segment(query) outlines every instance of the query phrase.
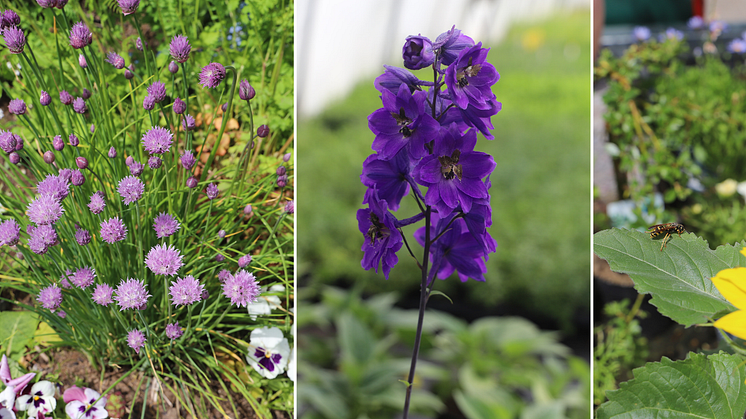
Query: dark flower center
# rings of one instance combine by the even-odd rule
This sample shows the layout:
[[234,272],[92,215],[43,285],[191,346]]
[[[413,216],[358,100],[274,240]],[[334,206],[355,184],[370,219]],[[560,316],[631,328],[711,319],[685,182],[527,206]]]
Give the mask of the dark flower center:
[[388,229],[384,224],[380,222],[379,218],[374,213],[370,213],[370,218],[371,224],[368,230],[367,235],[371,240],[371,245],[373,245],[376,239],[380,239],[389,235],[390,233]]
[[409,126],[413,121],[405,115],[404,108],[400,108],[399,114],[391,113],[392,117],[396,120],[397,125],[401,127],[399,132],[406,138],[410,137],[412,135],[413,131]]
[[457,78],[459,87],[462,88],[466,87],[469,83],[466,77],[473,77],[477,76],[481,69],[482,65],[480,64],[472,65],[472,58],[469,58],[468,65],[460,70],[457,74]]
[[458,177],[460,182],[462,178],[462,165],[459,164],[460,150],[454,150],[451,156],[441,156],[437,158],[441,164],[441,172],[445,179],[450,180],[454,179],[454,177]]

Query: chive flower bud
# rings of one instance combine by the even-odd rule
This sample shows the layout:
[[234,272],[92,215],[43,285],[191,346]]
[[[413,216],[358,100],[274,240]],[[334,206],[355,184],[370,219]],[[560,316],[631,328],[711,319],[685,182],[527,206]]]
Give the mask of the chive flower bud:
[[71,105],[73,102],[73,98],[67,91],[63,90],[59,93],[61,103],[65,105]]
[[14,151],[9,154],[9,156],[10,162],[17,165],[20,161],[21,160],[20,155],[16,152]]
[[88,168],[88,164],[89,164],[86,158],[81,156],[80,156],[75,159],[76,165],[77,165],[79,169],[83,169],[83,170]]
[[80,142],[78,138],[73,134],[71,133],[69,136],[69,142],[71,146],[76,147],[78,146]]
[[239,84],[239,96],[241,100],[248,101],[255,97],[255,90],[250,84],[247,79],[243,79]]
[[223,64],[213,62],[203,67],[199,75],[200,84],[204,87],[211,88],[215,88],[219,86],[222,81],[226,76],[226,72]]
[[92,43],[92,34],[85,24],[81,21],[73,25],[72,29],[71,29],[69,38],[70,44],[74,49],[79,49],[89,45]]
[[111,158],[115,158],[117,155],[116,149],[114,147],[110,147],[110,148],[108,152],[108,157]]
[[190,188],[191,189],[195,188],[198,184],[198,180],[193,176],[191,177],[189,177],[186,181],[186,186]]
[[173,106],[173,110],[176,114],[180,114],[179,115],[184,113],[186,109],[186,105],[184,101],[177,97],[174,101]]
[[83,114],[87,111],[87,108],[84,100],[82,97],[78,97],[74,100],[73,104],[73,108],[76,113]]
[[50,164],[54,163],[55,159],[54,153],[53,152],[48,150],[43,155],[43,159],[45,163]]
[[173,74],[176,74],[178,71],[178,66],[175,61],[171,61],[168,66],[168,70]]
[[262,125],[257,128],[257,136],[261,138],[263,138],[267,137],[269,133],[269,129],[267,125]]
[[48,92],[45,91],[41,91],[40,100],[40,104],[43,106],[48,106],[51,102],[51,97]]
[[78,62],[81,68],[87,68],[87,62],[84,55],[82,54],[80,54],[78,60]]
[[187,61],[190,55],[191,47],[186,36],[181,35],[177,35],[173,37],[169,47],[170,53],[174,60],[179,63],[183,63]]
[[64,142],[59,134],[53,138],[52,144],[54,149],[58,151],[59,151],[63,150],[64,146]]

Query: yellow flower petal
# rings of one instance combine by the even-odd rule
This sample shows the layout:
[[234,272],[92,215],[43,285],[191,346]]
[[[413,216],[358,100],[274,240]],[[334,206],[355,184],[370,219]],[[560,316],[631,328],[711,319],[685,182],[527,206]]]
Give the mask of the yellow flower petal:
[[740,310],[729,314],[721,318],[714,323],[714,326],[723,330],[742,339],[746,339],[746,311]]
[[746,310],[746,268],[742,267],[737,268],[726,269],[719,272],[716,276],[711,279],[714,284],[720,292],[728,301],[741,310]]

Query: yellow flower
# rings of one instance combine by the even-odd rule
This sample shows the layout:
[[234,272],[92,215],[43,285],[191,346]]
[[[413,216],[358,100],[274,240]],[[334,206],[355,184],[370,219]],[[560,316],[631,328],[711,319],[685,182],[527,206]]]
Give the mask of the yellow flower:
[[[738,267],[720,271],[716,276],[710,279],[724,297],[739,310],[731,313],[717,320],[714,324],[714,326],[723,330],[742,339],[746,339],[746,267]],[[746,257],[746,249],[742,249],[740,252]]]

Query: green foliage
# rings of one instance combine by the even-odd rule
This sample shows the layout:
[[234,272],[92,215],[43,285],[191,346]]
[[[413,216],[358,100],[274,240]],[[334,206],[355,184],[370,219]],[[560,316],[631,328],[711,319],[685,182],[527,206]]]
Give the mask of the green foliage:
[[39,322],[38,316],[33,313],[25,311],[7,311],[5,312],[0,312],[0,348],[5,349],[1,352],[12,359],[19,360],[23,355],[27,346],[33,343],[33,338]]
[[643,297],[640,293],[634,306],[630,308],[628,300],[607,303],[604,307],[604,312],[608,319],[604,324],[599,325],[594,328],[595,341],[594,354],[594,404],[598,405],[606,401],[606,390],[616,390],[618,381],[622,380],[629,376],[632,368],[644,362],[647,356],[647,340],[641,336],[641,328],[637,318],[644,318],[646,312],[638,310]]

